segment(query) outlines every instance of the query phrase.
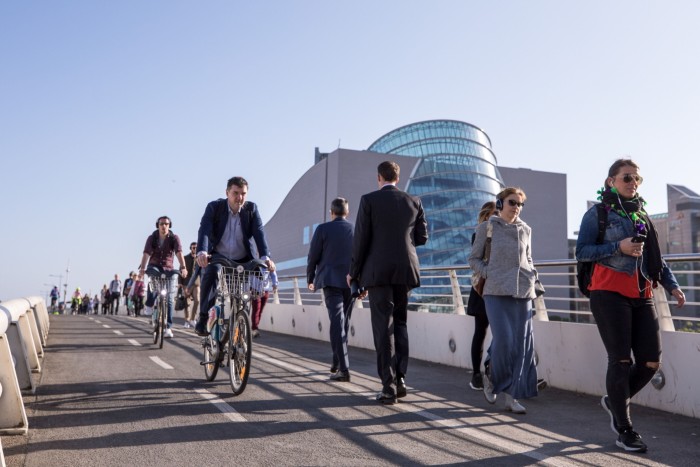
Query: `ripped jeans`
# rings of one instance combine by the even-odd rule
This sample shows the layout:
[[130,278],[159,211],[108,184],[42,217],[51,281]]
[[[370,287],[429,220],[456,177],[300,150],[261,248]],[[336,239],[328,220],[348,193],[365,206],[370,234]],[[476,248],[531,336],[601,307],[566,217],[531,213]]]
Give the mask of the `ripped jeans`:
[[661,344],[658,318],[653,299],[635,298],[625,297],[615,292],[603,291],[591,291],[590,304],[599,332],[608,355],[608,365],[606,379],[606,387],[611,408],[616,422],[620,430],[631,429],[632,425],[629,411],[630,399],[648,384],[660,366],[661,356]]

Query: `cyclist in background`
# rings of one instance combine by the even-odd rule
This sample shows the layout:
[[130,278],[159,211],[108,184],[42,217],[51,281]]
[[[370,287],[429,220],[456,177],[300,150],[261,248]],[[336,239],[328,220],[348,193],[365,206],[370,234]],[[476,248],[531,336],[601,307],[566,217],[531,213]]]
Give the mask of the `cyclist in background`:
[[51,311],[55,313],[56,311],[56,305],[60,294],[59,290],[57,286],[54,286],[50,293],[51,303]]
[[[139,268],[138,279],[142,280],[147,267],[152,266],[156,267],[163,271],[173,271],[173,258],[176,254],[180,267],[180,274],[186,278],[187,274],[181,244],[179,237],[170,230],[172,223],[168,216],[160,216],[156,222],[156,230],[147,238]],[[177,291],[178,275],[171,275],[168,293],[167,329],[164,330],[164,337],[172,339],[172,315],[174,304],[174,298]],[[146,306],[147,314],[151,314],[154,328],[156,324],[155,317],[152,311],[156,296],[150,289],[147,295]]]

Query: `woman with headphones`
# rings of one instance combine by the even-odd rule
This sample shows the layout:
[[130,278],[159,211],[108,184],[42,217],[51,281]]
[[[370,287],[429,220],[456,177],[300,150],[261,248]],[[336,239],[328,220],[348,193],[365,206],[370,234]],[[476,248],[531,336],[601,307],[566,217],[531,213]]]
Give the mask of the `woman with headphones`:
[[648,384],[660,366],[661,352],[659,325],[653,299],[653,289],[659,284],[675,298],[679,308],[685,304],[685,297],[673,274],[662,258],[656,230],[644,207],[646,203],[637,191],[643,180],[637,164],[630,159],[619,159],[612,164],[598,197],[607,213],[602,242],[598,242],[599,226],[597,206],[591,208],[583,215],[576,246],[576,257],[578,261],[595,263],[590,283],[590,307],[608,355],[606,382],[607,393],[601,400],[601,405],[610,417],[610,426],[617,437],[616,445],[626,451],[645,452],[648,448],[633,428],[630,416],[630,399]]
[[[179,236],[171,232],[172,222],[168,216],[160,216],[156,222],[156,230],[147,238],[139,268],[138,279],[143,279],[147,266],[154,266],[165,271],[173,270],[173,257],[177,256],[180,267],[180,274],[184,279],[188,276]],[[170,284],[168,296],[167,328],[164,332],[164,337],[172,338],[172,315],[178,279],[177,274],[170,277]],[[148,291],[145,314],[153,316],[152,307],[155,301],[155,295]]]
[[[527,409],[517,400],[537,396],[537,373],[535,365],[531,302],[535,297],[535,284],[537,273],[533,265],[531,251],[531,229],[519,216],[527,197],[521,188],[507,187],[497,195],[496,207],[501,213],[478,225],[469,260],[470,265],[473,271],[486,278],[483,293],[487,316],[492,330],[492,341],[489,350],[489,364],[483,377],[483,388],[486,399],[491,404],[495,403],[498,394],[504,393],[506,410],[523,415]],[[485,258],[488,223],[492,230],[490,254],[487,262]]]

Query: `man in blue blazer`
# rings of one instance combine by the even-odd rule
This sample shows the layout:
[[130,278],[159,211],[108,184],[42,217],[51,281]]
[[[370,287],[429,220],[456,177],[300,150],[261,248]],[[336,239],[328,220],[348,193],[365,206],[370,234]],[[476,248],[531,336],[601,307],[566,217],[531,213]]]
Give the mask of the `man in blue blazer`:
[[351,265],[347,279],[348,284],[355,279],[368,291],[371,311],[371,321],[379,375],[383,388],[375,399],[382,404],[395,404],[399,398],[406,396],[405,374],[407,370],[409,353],[407,323],[408,292],[419,285],[419,264],[416,247],[424,244],[428,241],[427,223],[420,199],[407,194],[396,187],[399,181],[400,168],[394,161],[386,161],[379,164],[377,177],[379,190],[363,195],[360,202],[355,227]]
[[201,220],[198,234],[196,262],[203,271],[200,289],[200,307],[199,318],[195,328],[196,333],[203,336],[207,335],[206,325],[209,309],[215,304],[218,273],[221,266],[209,264],[209,255],[223,257],[240,263],[244,263],[253,259],[253,242],[261,259],[266,261],[271,272],[276,268],[271,259],[263,228],[262,220],[255,203],[247,202],[248,182],[242,177],[233,177],[227,181],[226,198],[213,201],[208,204]]
[[330,211],[332,221],[318,225],[315,231],[311,243],[308,255],[307,268],[307,281],[309,290],[322,289],[323,299],[328,311],[330,322],[330,339],[333,356],[333,361],[330,380],[335,381],[350,381],[348,352],[347,347],[348,318],[349,306],[351,302],[351,292],[346,280],[346,275],[350,265],[353,236],[353,226],[346,219],[349,212],[347,200],[339,197],[332,201]]

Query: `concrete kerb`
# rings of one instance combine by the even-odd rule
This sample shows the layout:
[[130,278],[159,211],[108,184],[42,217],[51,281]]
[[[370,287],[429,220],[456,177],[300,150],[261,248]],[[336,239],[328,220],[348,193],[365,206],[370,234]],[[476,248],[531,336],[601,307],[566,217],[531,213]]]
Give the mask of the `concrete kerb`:
[[14,299],[0,303],[0,309],[5,310],[9,316],[10,325],[7,327],[6,333],[11,353],[15,360],[14,370],[21,389],[34,393],[35,391],[35,386],[31,376],[33,369],[40,370],[39,361],[31,331],[27,312],[29,305],[26,299]]
[[23,361],[25,365],[25,374],[29,379],[32,390],[33,386],[29,373],[26,355],[20,354],[15,360],[10,344],[10,335],[18,333],[18,327],[14,322],[14,313],[10,311],[15,309],[16,305],[11,302],[3,302],[0,306],[0,434],[26,434],[28,430],[28,423],[19,382],[16,370],[18,362]]

